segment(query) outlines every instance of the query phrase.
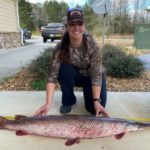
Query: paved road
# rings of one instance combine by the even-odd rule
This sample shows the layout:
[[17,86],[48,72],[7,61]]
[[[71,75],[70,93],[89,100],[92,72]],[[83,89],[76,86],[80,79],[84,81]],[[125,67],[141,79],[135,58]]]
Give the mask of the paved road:
[[28,46],[24,46],[16,48],[8,49],[0,49],[0,81],[7,77],[9,77],[13,75],[19,71],[20,71],[21,68],[26,66],[31,63],[31,61],[40,55],[46,48],[50,47],[54,47],[58,41],[52,43],[48,41],[47,43],[43,43],[41,37],[36,37],[38,38],[29,39],[31,40],[26,40]]
[[139,55],[139,59],[143,61],[145,65],[145,69],[149,71],[150,71],[150,54],[145,54],[140,56]]

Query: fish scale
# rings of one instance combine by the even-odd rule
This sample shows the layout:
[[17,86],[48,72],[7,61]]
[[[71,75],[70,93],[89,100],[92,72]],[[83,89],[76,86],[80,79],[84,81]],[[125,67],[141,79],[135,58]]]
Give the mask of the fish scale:
[[67,139],[66,143],[65,143],[67,146],[71,145],[75,143],[79,143],[80,138],[81,139],[88,138],[98,138],[110,136],[114,135],[116,139],[118,139],[122,138],[125,133],[133,131],[142,130],[147,128],[150,127],[150,123],[143,123],[132,121],[122,119],[114,118],[102,118],[93,116],[75,115],[66,115],[62,116],[58,115],[52,115],[48,116],[36,116],[32,117],[20,116],[16,116],[16,120],[11,120],[0,117],[0,129],[3,129],[12,130],[16,131],[16,135],[22,136],[23,135],[37,135],[51,137],[63,138]]

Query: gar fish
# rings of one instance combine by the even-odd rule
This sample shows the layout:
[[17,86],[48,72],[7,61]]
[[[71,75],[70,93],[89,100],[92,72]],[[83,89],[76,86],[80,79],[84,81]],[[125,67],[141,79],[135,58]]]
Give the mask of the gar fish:
[[27,135],[38,135],[50,137],[64,138],[68,140],[65,143],[66,146],[72,145],[75,143],[79,143],[81,139],[98,138],[111,136],[113,135],[118,139],[122,138],[125,133],[132,131],[141,130],[150,127],[150,123],[143,123],[121,119],[115,118],[104,118],[92,116],[76,115],[69,115],[59,116],[55,115],[45,116],[39,116],[29,117],[17,115],[15,120],[10,120],[3,118],[5,117],[0,117],[0,129],[14,130],[16,131],[16,135],[20,136]]

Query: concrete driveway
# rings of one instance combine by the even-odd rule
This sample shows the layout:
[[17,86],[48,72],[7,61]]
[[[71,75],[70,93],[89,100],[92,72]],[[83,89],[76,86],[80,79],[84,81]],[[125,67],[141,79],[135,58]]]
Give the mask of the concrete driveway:
[[[70,147],[66,147],[64,144],[66,140],[62,139],[50,138],[43,137],[30,135],[20,137],[15,135],[15,132],[12,131],[0,130],[0,150],[54,150],[67,150],[65,149],[74,150],[132,150],[134,149],[139,150],[150,150],[150,129],[145,130],[126,134],[123,139],[119,140],[114,139],[114,137],[101,138],[95,139],[82,139],[81,142]],[[108,92],[108,99],[107,108],[106,108],[112,118],[113,117],[131,119],[142,121],[150,121],[150,93],[134,92],[124,92],[120,93],[112,92]],[[32,116],[39,107],[44,104],[45,100],[45,92],[23,91],[17,91],[13,92],[9,91],[0,91],[0,116],[13,116],[16,114],[20,114],[30,116]],[[78,100],[77,107],[73,108],[71,114],[89,114],[85,111],[82,94],[81,92],[76,92],[77,100]],[[61,102],[61,92],[57,91],[54,96],[53,104],[48,114],[59,114],[59,109]]]
[[32,61],[33,60],[37,58],[41,53],[45,51],[46,48],[50,47],[54,47],[58,42],[59,41],[43,43],[42,39],[41,37],[37,37],[35,38],[26,40],[26,41],[28,44],[27,46],[17,47],[18,48],[4,49],[0,49],[0,81],[7,77],[10,77],[14,75],[21,70],[22,67],[27,67]]
[[150,54],[144,54],[142,55],[141,55],[138,57],[144,64],[146,70],[150,71]]

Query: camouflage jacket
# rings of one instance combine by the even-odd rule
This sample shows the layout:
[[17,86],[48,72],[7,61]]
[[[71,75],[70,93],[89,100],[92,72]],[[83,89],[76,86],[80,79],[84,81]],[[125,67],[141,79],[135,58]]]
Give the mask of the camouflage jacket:
[[[101,85],[102,70],[102,66],[101,63],[102,59],[100,49],[97,43],[91,36],[87,35],[86,34],[87,49],[85,52],[83,49],[83,44],[77,49],[69,47],[70,52],[70,56],[71,64],[79,69],[79,71],[83,76],[87,76],[91,77],[92,85]],[[58,58],[59,52],[59,45],[58,43],[54,50],[51,61],[50,66],[51,69],[49,70],[48,77],[48,82],[55,83],[57,83],[57,79],[60,65],[61,65]]]

